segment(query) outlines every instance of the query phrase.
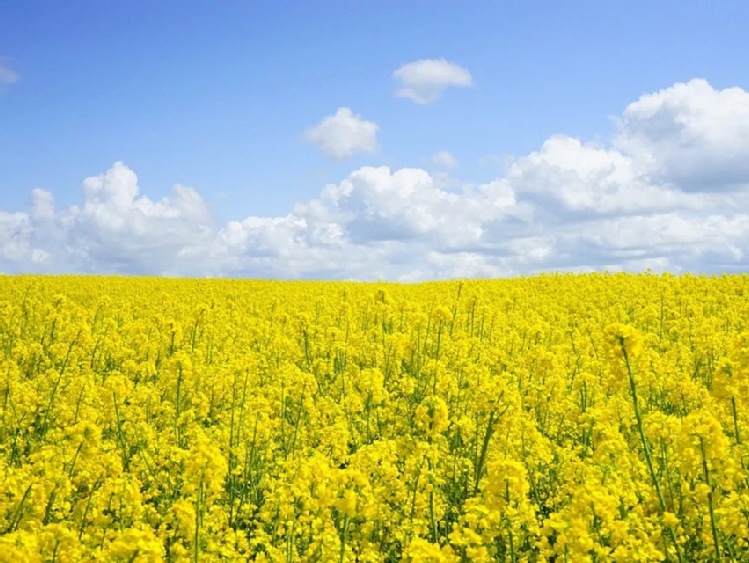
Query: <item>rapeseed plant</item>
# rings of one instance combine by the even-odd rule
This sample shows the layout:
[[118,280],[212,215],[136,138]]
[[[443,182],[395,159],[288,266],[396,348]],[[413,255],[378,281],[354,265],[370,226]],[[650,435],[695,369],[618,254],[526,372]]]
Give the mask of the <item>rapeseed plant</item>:
[[438,282],[418,285],[20,276],[0,278],[0,561],[37,561],[433,561],[749,561],[749,301],[749,276],[543,275],[515,280]]

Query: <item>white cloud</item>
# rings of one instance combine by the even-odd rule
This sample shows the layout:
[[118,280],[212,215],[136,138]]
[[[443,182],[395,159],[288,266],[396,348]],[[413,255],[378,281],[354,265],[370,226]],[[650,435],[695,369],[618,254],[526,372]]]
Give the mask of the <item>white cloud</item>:
[[629,213],[663,209],[704,207],[710,203],[701,194],[687,194],[668,184],[654,184],[641,172],[639,162],[630,156],[616,150],[586,144],[577,139],[563,136],[556,136],[547,140],[539,150],[515,161],[508,166],[506,180],[516,189],[554,213],[565,211],[581,213]]
[[54,198],[53,194],[40,188],[36,188],[32,190],[32,217],[42,220],[54,218]]
[[182,248],[200,243],[210,231],[213,220],[206,204],[195,190],[179,185],[174,186],[172,196],[156,201],[141,195],[135,173],[120,161],[102,175],[85,179],[83,183],[83,204],[55,210],[54,196],[49,192],[39,188],[32,190],[31,213],[0,214],[0,251],[6,260],[19,266],[45,264],[53,271],[71,270],[116,272],[163,273],[172,268],[196,274],[202,273],[181,262],[178,253]]
[[33,232],[33,225],[28,215],[21,213],[11,213],[0,211],[0,260],[11,263],[18,262],[23,262],[30,254],[33,250],[30,240]]
[[[592,143],[562,135],[547,139],[538,150],[508,162],[503,174],[484,184],[446,184],[441,177],[419,168],[360,167],[338,182],[324,187],[317,198],[297,203],[286,214],[275,217],[253,216],[223,224],[217,222],[198,191],[176,184],[170,197],[154,200],[141,193],[135,173],[123,163],[115,163],[107,172],[84,180],[81,203],[61,209],[51,192],[39,188],[32,190],[28,212],[0,211],[0,271],[40,271],[131,272],[148,274],[414,280],[445,277],[517,275],[549,270],[571,271],[622,270],[720,271],[749,269],[749,182],[744,182],[744,159],[735,157],[749,152],[749,113],[742,110],[747,93],[741,89],[716,90],[703,81],[693,81],[639,99],[625,109],[617,136],[610,144]],[[688,156],[704,167],[681,162],[679,155]],[[726,107],[735,108],[731,118],[722,117]],[[726,188],[725,178],[739,179]]]
[[445,150],[435,153],[432,157],[432,162],[439,167],[443,168],[452,169],[459,167],[459,162],[455,156],[449,152]]
[[629,154],[654,177],[660,181],[678,184],[681,189],[712,191],[729,190],[749,185],[749,92],[737,87],[718,90],[702,79],[696,79],[650,94],[644,95],[627,107],[618,123],[620,132],[615,145]]
[[305,131],[304,136],[305,140],[314,144],[327,156],[336,160],[344,160],[358,153],[374,153],[378,151],[377,134],[379,127],[375,122],[365,120],[360,116],[352,113],[351,109],[342,106],[334,115],[325,117],[319,124]]
[[377,241],[422,241],[434,248],[456,248],[479,243],[484,233],[484,226],[490,223],[500,223],[506,219],[524,216],[527,210],[516,201],[513,190],[503,185],[487,184],[475,189],[466,188],[459,192],[449,192],[439,188],[434,179],[425,169],[407,168],[393,171],[383,166],[359,168],[340,184],[326,186],[321,199],[312,202],[314,211],[310,212],[308,207],[298,206],[295,212],[312,222],[321,218],[343,228],[351,241],[359,244]]
[[428,104],[437,101],[448,87],[469,87],[474,85],[473,79],[468,70],[456,64],[449,62],[444,59],[422,59],[405,64],[393,72],[393,77],[400,83],[396,92],[396,96],[410,99],[418,104]]
[[426,259],[428,267],[427,272],[405,278],[415,281],[436,277],[451,278],[485,278],[500,277],[510,273],[502,264],[479,252],[462,251],[454,253],[448,253],[433,251],[427,254]]
[[19,74],[10,68],[6,59],[0,57],[0,92],[5,87],[10,85],[16,83],[20,78]]
[[75,248],[81,251],[80,259],[94,268],[109,261],[115,270],[164,271],[172,267],[180,267],[178,253],[184,247],[200,243],[209,233],[213,222],[209,209],[200,195],[193,189],[180,185],[173,186],[173,195],[154,201],[146,196],[140,196],[135,173],[119,161],[104,174],[84,180],[84,204],[80,207],[73,207],[61,215],[62,226]]

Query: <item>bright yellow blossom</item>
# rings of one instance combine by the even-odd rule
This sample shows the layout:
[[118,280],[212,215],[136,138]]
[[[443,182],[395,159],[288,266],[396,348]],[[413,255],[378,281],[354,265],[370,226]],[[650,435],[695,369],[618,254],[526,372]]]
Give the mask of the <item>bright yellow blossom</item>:
[[658,561],[749,560],[749,299],[749,276],[549,275],[528,278],[419,284],[298,283],[233,280],[3,276],[0,286],[0,561],[364,561]]

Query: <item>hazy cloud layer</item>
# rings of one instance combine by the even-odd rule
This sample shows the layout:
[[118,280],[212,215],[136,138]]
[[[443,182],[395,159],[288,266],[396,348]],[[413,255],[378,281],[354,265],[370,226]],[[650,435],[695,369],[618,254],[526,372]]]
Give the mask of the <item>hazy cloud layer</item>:
[[364,119],[360,116],[355,114],[348,108],[343,107],[338,109],[335,114],[324,118],[319,124],[305,131],[304,136],[305,140],[316,145],[323,154],[335,160],[344,160],[358,153],[374,153],[378,151],[377,134],[379,128],[376,123]]
[[397,97],[407,98],[418,104],[429,104],[437,101],[448,87],[458,87],[463,88],[473,86],[473,78],[468,70],[456,64],[449,62],[444,59],[422,59],[405,64],[393,72],[393,77],[399,85],[395,93]]
[[0,91],[1,91],[8,86],[18,81],[20,78],[19,74],[12,69],[8,60],[0,57]]
[[443,168],[451,169],[455,168],[459,166],[459,162],[455,156],[448,151],[444,150],[436,153],[432,156],[432,162],[437,166]]
[[[640,97],[624,109],[611,143],[590,142],[567,136],[550,137],[535,151],[510,161],[501,176],[481,185],[444,179],[419,168],[360,167],[339,182],[323,187],[317,198],[294,205],[285,216],[255,217],[219,224],[197,190],[177,184],[170,196],[156,201],[141,193],[135,173],[123,163],[115,163],[106,173],[83,180],[82,202],[59,210],[50,191],[33,189],[28,211],[0,211],[0,269],[6,271],[71,271],[226,276],[420,280],[429,278],[515,275],[550,270],[622,270],[719,271],[746,270],[749,264],[749,93],[739,88],[717,90],[701,79]],[[376,126],[343,108],[314,128],[314,141],[333,159],[376,149]],[[437,153],[432,161],[449,169],[449,153]]]

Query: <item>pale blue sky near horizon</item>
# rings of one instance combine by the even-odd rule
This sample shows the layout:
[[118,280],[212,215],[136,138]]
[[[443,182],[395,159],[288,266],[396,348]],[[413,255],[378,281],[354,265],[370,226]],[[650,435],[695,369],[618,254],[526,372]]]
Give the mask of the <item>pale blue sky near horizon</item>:
[[[56,209],[81,203],[83,178],[103,173],[119,160],[137,173],[141,192],[155,200],[170,193],[174,183],[196,188],[219,223],[255,216],[284,217],[297,203],[317,198],[325,185],[341,181],[364,165],[430,169],[432,154],[448,150],[461,164],[455,173],[467,184],[489,182],[500,174],[502,157],[528,155],[555,134],[607,143],[616,130],[612,119],[641,96],[701,77],[717,90],[733,87],[749,89],[749,42],[745,39],[749,2],[730,1],[716,3],[663,1],[602,2],[374,1],[266,2],[130,1],[126,2],[6,0],[0,3],[0,63],[19,78],[0,87],[0,211],[29,212],[32,188],[42,188],[54,194]],[[331,160],[304,139],[304,132],[343,106],[378,125],[378,152],[356,154],[342,161]],[[443,59],[469,70],[474,85],[469,88],[448,88],[436,102],[422,105],[395,95],[394,71],[406,63],[424,59]]]

